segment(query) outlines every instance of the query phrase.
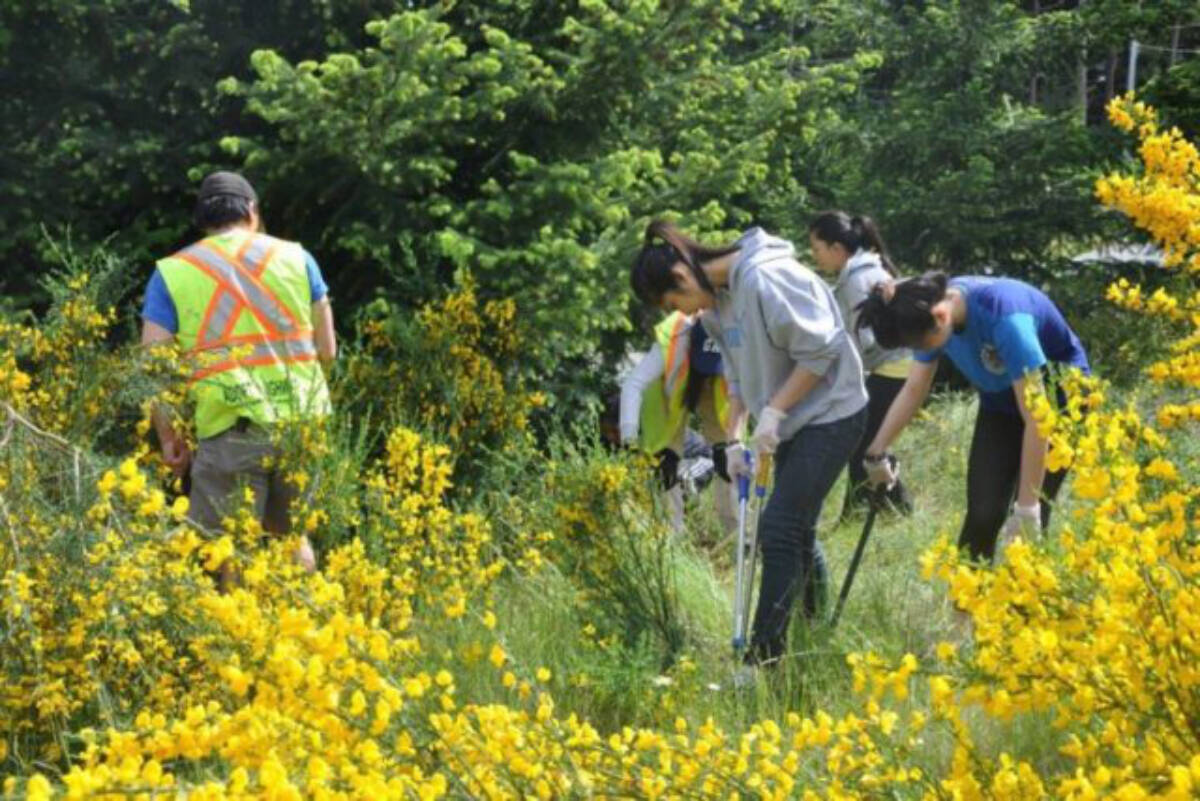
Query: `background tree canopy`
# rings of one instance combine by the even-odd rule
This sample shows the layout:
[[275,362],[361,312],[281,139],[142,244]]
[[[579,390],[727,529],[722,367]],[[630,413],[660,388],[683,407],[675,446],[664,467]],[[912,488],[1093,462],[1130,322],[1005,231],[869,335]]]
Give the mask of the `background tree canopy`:
[[[1004,2],[797,0],[411,2],[304,0],[104,0],[96,2],[0,2],[0,133],[7,145],[0,157],[0,275],[9,304],[35,306],[50,233],[86,245],[100,242],[146,266],[191,236],[187,223],[196,180],[215,166],[242,169],[259,186],[268,229],[313,249],[326,270],[344,324],[370,299],[401,315],[441,296],[468,270],[481,298],[514,298],[521,326],[536,333],[518,368],[560,400],[597,390],[632,333],[626,265],[647,218],[667,214],[716,239],[756,222],[803,242],[806,220],[819,207],[844,207],[876,215],[905,268],[1026,270],[1112,232],[1093,208],[1091,179],[1119,150],[1093,110],[1123,81],[1121,49],[1130,35],[1187,50],[1191,4]],[[1142,67],[1165,117],[1194,125],[1195,65],[1184,58]]]

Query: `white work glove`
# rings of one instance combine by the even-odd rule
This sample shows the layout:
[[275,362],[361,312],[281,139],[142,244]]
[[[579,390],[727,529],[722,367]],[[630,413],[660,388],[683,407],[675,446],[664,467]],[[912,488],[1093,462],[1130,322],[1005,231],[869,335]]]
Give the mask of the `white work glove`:
[[1016,502],[1002,527],[998,538],[995,550],[995,558],[998,563],[1002,563],[1005,549],[1014,541],[1025,536],[1040,534],[1041,520],[1041,505],[1039,501],[1029,506],[1023,506]]
[[899,478],[899,470],[898,461],[890,454],[884,453],[876,457],[869,454],[864,457],[863,466],[867,474],[867,484],[872,490],[877,489],[881,486],[889,490],[895,485]]
[[780,442],[779,431],[780,425],[787,417],[786,413],[768,405],[763,408],[751,438],[751,446],[756,454],[773,454]]
[[749,451],[747,447],[740,442],[733,442],[726,446],[726,468],[731,482],[735,483],[740,476],[752,477],[753,469],[753,460],[747,458]]
[[301,534],[294,556],[295,562],[302,567],[305,572],[311,573],[316,570],[316,561],[314,552],[310,541],[307,536]]

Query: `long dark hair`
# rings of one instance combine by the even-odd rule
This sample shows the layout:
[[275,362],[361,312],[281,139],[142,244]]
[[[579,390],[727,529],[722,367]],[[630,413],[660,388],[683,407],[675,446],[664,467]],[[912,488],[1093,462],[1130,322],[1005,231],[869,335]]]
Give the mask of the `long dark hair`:
[[649,223],[645,232],[643,245],[634,259],[631,272],[631,286],[636,296],[645,304],[659,306],[665,293],[678,288],[676,277],[671,271],[673,266],[680,261],[686,264],[702,289],[715,296],[715,290],[701,266],[705,262],[727,255],[738,250],[736,245],[717,247],[706,246],[685,235],[672,223],[656,219]]
[[841,210],[837,211],[825,211],[818,214],[809,225],[809,233],[829,244],[841,244],[851,255],[862,249],[872,250],[879,255],[882,266],[891,276],[896,277],[898,273],[877,225],[873,219],[867,216],[852,216]]
[[855,330],[870,328],[877,343],[885,349],[904,347],[915,348],[920,346],[927,334],[937,327],[932,312],[932,307],[945,298],[948,281],[946,274],[941,272],[928,272],[920,276],[892,282],[876,284],[867,299],[857,306],[858,315]]

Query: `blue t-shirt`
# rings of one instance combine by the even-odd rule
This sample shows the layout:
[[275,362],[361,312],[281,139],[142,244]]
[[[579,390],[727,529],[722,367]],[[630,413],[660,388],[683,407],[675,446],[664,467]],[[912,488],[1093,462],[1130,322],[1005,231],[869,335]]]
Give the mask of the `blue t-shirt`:
[[[156,268],[147,286],[142,311],[142,319],[155,323],[174,334],[178,333],[178,318],[176,309],[160,271]],[[329,292],[318,265],[313,256],[305,249],[304,254],[312,302],[314,303],[326,297]]]
[[698,374],[708,376],[717,376],[722,374],[722,364],[720,351],[715,341],[707,335],[703,325],[697,323],[690,329],[689,358],[690,369],[695,370]]
[[966,330],[953,333],[945,345],[938,350],[917,352],[913,355],[919,362],[932,363],[945,353],[980,393],[982,408],[1016,414],[1020,413],[1011,385],[1031,371],[1038,370],[1050,363],[1077,367],[1088,373],[1089,365],[1083,346],[1058,309],[1044,293],[1029,284],[1009,278],[959,277],[950,280],[949,287],[963,292],[967,306]]

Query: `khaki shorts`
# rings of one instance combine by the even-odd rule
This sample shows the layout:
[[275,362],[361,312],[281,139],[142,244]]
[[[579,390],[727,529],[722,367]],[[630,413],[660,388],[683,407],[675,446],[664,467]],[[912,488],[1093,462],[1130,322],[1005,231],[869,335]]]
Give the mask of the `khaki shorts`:
[[243,503],[241,488],[248,487],[253,495],[253,511],[265,530],[274,533],[287,533],[290,528],[289,508],[297,493],[294,486],[285,480],[280,464],[280,452],[278,446],[272,443],[268,432],[256,426],[238,425],[219,434],[200,441],[190,470],[189,516],[193,522],[209,530],[219,530],[223,519],[235,513]]

